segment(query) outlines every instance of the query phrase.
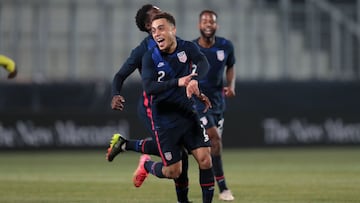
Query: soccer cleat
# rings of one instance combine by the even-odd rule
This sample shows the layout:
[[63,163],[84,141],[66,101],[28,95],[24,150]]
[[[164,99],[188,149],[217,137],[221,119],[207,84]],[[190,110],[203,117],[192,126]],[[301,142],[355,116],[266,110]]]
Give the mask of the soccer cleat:
[[114,134],[110,142],[110,145],[108,149],[107,150],[106,158],[109,162],[113,161],[114,158],[120,153],[124,151],[124,149],[122,149],[122,147],[126,142],[127,140],[120,134]]
[[144,167],[145,162],[152,159],[151,158],[149,155],[145,154],[143,154],[140,158],[138,166],[134,173],[133,178],[133,182],[135,187],[140,187],[143,183],[144,181],[147,177],[149,173],[148,173]]
[[225,190],[219,194],[219,200],[226,201],[232,201],[234,200],[234,196],[233,196],[231,191],[229,190]]

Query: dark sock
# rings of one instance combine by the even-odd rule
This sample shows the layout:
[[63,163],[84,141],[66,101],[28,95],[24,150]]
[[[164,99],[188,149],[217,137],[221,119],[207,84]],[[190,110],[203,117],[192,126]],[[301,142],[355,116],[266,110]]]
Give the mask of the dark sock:
[[144,167],[146,170],[147,171],[155,176],[159,178],[167,178],[163,175],[162,171],[163,163],[161,162],[155,162],[150,160],[145,162]]
[[129,140],[126,142],[125,149],[127,151],[129,151],[142,152],[138,149],[142,149],[138,147],[140,143],[140,146],[143,140]]
[[202,189],[202,193],[203,203],[211,203],[213,198],[214,192],[214,186],[215,182],[214,181],[214,177],[213,173],[212,168],[208,169],[200,169],[200,176],[199,174],[200,180],[200,185]]
[[128,151],[133,151],[137,152],[151,155],[155,155],[159,156],[159,153],[156,142],[151,139],[142,139],[140,140],[128,140],[126,143],[125,149]]
[[226,185],[225,178],[222,165],[222,160],[220,155],[212,155],[213,170],[215,178],[216,182],[217,181],[220,192],[224,192],[223,191],[228,189]]
[[152,139],[146,139],[142,144],[142,153],[147,154],[159,156],[160,155],[159,152],[158,147],[156,141],[155,141]]
[[182,154],[182,172],[180,176],[176,179],[174,179],[176,192],[177,196],[178,202],[188,202],[188,190],[189,190],[188,186],[189,182],[188,177],[188,154],[184,151]]

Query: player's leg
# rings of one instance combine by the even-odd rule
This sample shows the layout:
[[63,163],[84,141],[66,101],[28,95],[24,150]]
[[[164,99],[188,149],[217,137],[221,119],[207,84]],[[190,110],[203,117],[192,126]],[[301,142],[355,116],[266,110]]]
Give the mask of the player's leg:
[[139,118],[143,123],[145,128],[151,137],[143,139],[127,139],[119,133],[114,134],[110,142],[110,145],[107,151],[106,159],[111,162],[116,156],[122,152],[127,151],[132,151],[141,153],[146,154],[155,155],[159,156],[159,153],[157,145],[154,139],[154,132],[152,128],[152,124],[150,119],[147,113],[147,109],[142,98],[138,101],[138,106],[137,110]]
[[[222,135],[224,123],[224,118],[223,114],[219,114],[214,116],[217,123],[215,131],[211,131],[214,133],[215,147],[212,152],[212,159],[214,174],[220,190],[219,199],[222,200],[229,201],[233,201],[234,197],[231,191],[227,186],[223,168],[222,157],[223,144],[222,143]],[[210,139],[212,143],[212,139],[210,138]]]
[[182,172],[178,178],[174,179],[175,185],[176,194],[177,194],[178,203],[187,203],[191,202],[188,199],[189,184],[188,171],[188,154],[187,150],[183,149],[182,156]]
[[155,162],[151,160],[147,160],[143,163],[139,162],[139,163],[144,165],[137,168],[145,168],[140,170],[139,174],[135,171],[133,180],[135,185],[140,185],[143,183],[138,183],[136,176],[140,175],[141,177],[144,172],[150,173],[159,178],[169,178],[174,179],[179,177],[182,171],[182,160],[181,162],[182,154],[182,148],[177,144],[180,138],[182,133],[181,129],[176,128],[172,128],[168,129],[161,127],[159,131],[155,131],[155,134],[157,143],[160,147],[160,157],[162,160],[162,162]]
[[227,186],[223,168],[222,159],[221,155],[223,147],[222,146],[222,135],[224,119],[222,114],[207,114],[200,119],[206,129],[206,133],[207,133],[211,141],[211,153],[213,168],[215,179],[218,185],[220,193],[219,194],[219,199],[221,200],[230,201],[235,200],[231,192]]
[[[196,117],[194,122],[192,121],[192,131],[185,137],[186,147],[191,150],[191,154],[193,155],[199,166],[199,172],[200,178],[199,176],[200,185],[202,192],[203,203],[207,203],[212,202],[213,197],[214,193],[214,186],[215,182],[212,168],[212,164],[210,150],[210,141],[206,133],[204,128],[200,125],[199,121]],[[191,125],[189,122],[188,125]]]
[[141,153],[146,154],[159,156],[159,153],[158,148],[156,143],[152,138],[140,139],[139,140],[133,139],[128,140],[123,136],[121,134],[117,133],[118,134],[114,134],[110,142],[110,145],[107,151],[106,158],[109,162],[113,161],[113,160],[116,156],[122,152],[127,151],[132,151]]
[[213,198],[214,192],[214,186],[215,182],[214,181],[214,177],[212,169],[211,159],[210,152],[210,148],[208,147],[201,147],[192,151],[192,153],[194,157],[198,163],[199,167],[199,173],[200,177],[199,178],[200,184],[202,191],[202,195],[203,203],[211,203]]
[[156,162],[151,160],[149,155],[144,154],[140,157],[139,164],[137,168],[134,173],[133,180],[135,187],[140,187],[149,173],[159,178],[163,178],[174,179],[179,177],[181,173],[182,165],[181,159],[175,163],[171,163],[171,165],[164,164],[163,162]]

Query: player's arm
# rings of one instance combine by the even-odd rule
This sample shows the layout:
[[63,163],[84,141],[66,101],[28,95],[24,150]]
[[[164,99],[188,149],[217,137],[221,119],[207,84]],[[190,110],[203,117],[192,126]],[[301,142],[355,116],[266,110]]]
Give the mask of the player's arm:
[[236,74],[235,71],[235,57],[233,44],[229,41],[228,40],[229,51],[229,55],[227,60],[226,73],[225,72],[226,82],[227,82],[225,87],[224,88],[224,93],[226,97],[234,97],[235,95]]
[[145,48],[143,43],[134,49],[133,49],[129,57],[114,76],[112,84],[112,95],[111,108],[115,110],[119,110],[122,111],[124,107],[125,99],[121,94],[122,87],[124,82],[129,76],[131,74],[139,67],[141,66],[141,62],[142,56],[146,51],[146,46]]
[[231,97],[235,96],[235,91],[236,77],[235,70],[234,66],[233,66],[226,68],[226,76],[227,86],[224,87],[224,93],[226,97]]
[[0,65],[2,65],[9,73],[8,78],[10,79],[16,77],[17,73],[17,70],[15,62],[10,58],[6,56],[2,55],[0,55]]

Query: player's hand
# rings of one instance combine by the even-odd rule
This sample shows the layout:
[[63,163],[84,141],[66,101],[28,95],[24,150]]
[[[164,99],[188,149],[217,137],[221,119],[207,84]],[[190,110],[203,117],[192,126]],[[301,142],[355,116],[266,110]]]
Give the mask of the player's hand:
[[228,97],[234,97],[235,96],[235,92],[234,88],[226,87],[223,88],[225,96]]
[[204,103],[205,107],[205,110],[204,108],[203,113],[207,112],[208,109],[213,107],[212,106],[212,105],[209,99],[205,94],[201,93],[198,95],[197,96],[197,97],[200,101]]
[[192,73],[188,75],[180,78],[178,80],[178,86],[181,87],[188,86],[189,82],[191,81],[193,77],[197,76],[197,73]]
[[9,73],[7,78],[10,79],[15,78],[17,74],[17,70],[16,68],[13,72]]
[[191,98],[193,94],[194,95],[200,95],[200,91],[198,87],[198,81],[196,80],[190,80],[187,86],[186,87],[186,93],[188,98]]
[[122,111],[124,107],[125,100],[123,96],[119,95],[114,95],[116,96],[113,96],[111,103],[111,108],[114,110],[118,110]]

